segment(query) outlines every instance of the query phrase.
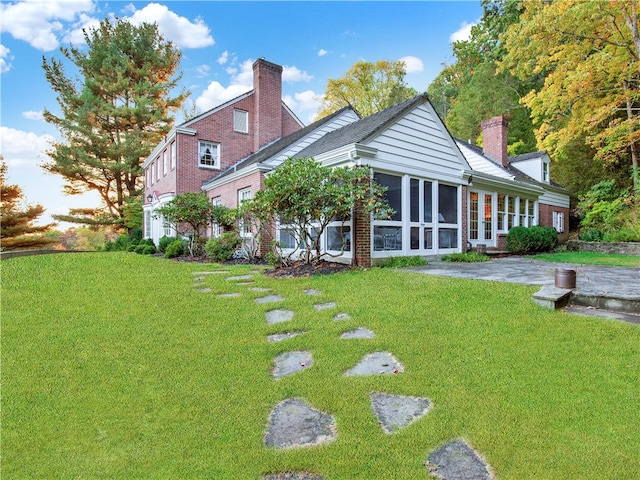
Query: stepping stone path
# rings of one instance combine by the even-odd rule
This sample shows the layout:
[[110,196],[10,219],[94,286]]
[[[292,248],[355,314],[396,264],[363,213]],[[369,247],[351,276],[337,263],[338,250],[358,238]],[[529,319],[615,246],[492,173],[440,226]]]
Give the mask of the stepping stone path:
[[336,424],[333,416],[319,411],[311,407],[302,399],[293,398],[282,401],[275,407],[271,413],[264,442],[267,447],[281,449],[330,443],[336,439]]
[[272,310],[265,313],[267,324],[270,325],[278,323],[285,322],[292,320],[294,315],[294,312],[290,310]]
[[346,372],[345,371],[345,376],[384,374],[396,374],[404,372],[404,366],[388,352],[376,352],[367,355],[354,367]]
[[384,432],[390,434],[399,429],[406,426],[415,421],[427,413],[431,407],[431,402],[426,398],[417,398],[405,396],[400,396],[381,393],[371,394],[371,406]]
[[282,353],[274,360],[275,366],[272,373],[275,379],[278,379],[295,373],[299,371],[304,370],[311,366],[313,363],[311,352],[295,351]]
[[490,480],[494,478],[489,469],[486,463],[475,450],[470,447],[464,440],[456,439],[442,446],[429,454],[427,461],[427,469],[433,477],[440,479],[453,480]]
[[371,331],[363,327],[360,327],[354,330],[346,332],[340,335],[340,338],[345,339],[367,339],[374,338],[375,334]]
[[[264,441],[266,448],[285,449],[309,447],[333,442],[337,436],[336,420],[332,415],[315,409],[302,398],[288,398],[277,404],[269,416]],[[431,477],[443,480],[494,480],[491,469],[478,453],[463,440],[454,439],[429,453],[426,462],[427,472]],[[417,421],[430,411],[432,403],[428,398],[397,395],[386,393],[371,393],[370,398],[371,409],[384,433],[391,434]],[[389,352],[374,352],[364,356],[358,364],[344,373],[345,376],[395,374],[404,373],[404,366]],[[282,353],[275,358],[272,373],[275,381],[309,368],[313,363],[312,351],[291,351]],[[325,480],[322,476],[312,472],[285,471],[280,473],[272,473],[262,476],[260,480]],[[270,325],[293,320],[294,310],[277,309],[266,312],[266,323]],[[368,339],[376,337],[372,331],[362,326],[341,334],[340,339]],[[195,286],[199,291],[208,292],[211,288],[201,286],[207,275],[228,274],[227,270],[193,272]],[[295,330],[267,335],[267,342],[279,342],[308,333],[305,331]],[[238,285],[252,285],[254,277],[258,272],[248,275],[229,276],[225,279]],[[284,297],[274,294],[254,299],[259,304],[283,301]],[[338,307],[334,301],[314,305],[314,310],[321,311]],[[334,321],[351,321],[351,316],[344,311],[333,316]],[[315,289],[305,289],[305,295],[321,296],[322,292]],[[216,295],[222,298],[239,297],[242,293],[235,292]],[[264,293],[273,289],[252,286],[249,291]]]
[[272,334],[267,337],[268,342],[278,342],[301,335],[302,335],[308,332],[305,331],[294,331],[290,332],[287,332]]

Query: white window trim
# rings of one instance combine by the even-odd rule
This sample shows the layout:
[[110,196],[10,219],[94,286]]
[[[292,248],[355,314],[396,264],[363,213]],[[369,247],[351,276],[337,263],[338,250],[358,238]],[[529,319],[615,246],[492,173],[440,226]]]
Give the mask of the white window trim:
[[243,110],[233,109],[233,119],[234,131],[242,133],[248,133],[249,123],[249,113]]
[[559,234],[564,232],[564,213],[562,212],[553,211],[552,213],[553,217],[553,226]]
[[[199,140],[198,145],[198,167],[208,169],[220,169],[220,144],[214,142]],[[212,149],[215,148],[215,158],[213,158],[213,163],[214,164],[210,165],[203,163],[203,156],[201,153],[203,149],[207,147],[209,145]],[[213,157],[213,153],[209,153]]]

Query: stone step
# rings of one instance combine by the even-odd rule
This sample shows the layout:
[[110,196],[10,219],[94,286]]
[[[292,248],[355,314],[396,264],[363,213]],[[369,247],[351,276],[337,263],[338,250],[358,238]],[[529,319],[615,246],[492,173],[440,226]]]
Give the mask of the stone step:
[[573,289],[568,289],[558,288],[554,286],[545,285],[537,292],[533,294],[532,298],[535,303],[544,307],[552,309],[559,309],[565,307],[569,302],[569,300]]

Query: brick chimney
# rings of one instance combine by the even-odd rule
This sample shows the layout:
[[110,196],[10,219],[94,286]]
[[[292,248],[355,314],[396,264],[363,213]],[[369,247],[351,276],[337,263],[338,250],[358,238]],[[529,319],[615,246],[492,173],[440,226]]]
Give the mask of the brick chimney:
[[504,166],[508,166],[507,142],[508,120],[503,116],[497,116],[481,122],[481,127],[483,138],[483,153]]
[[253,119],[255,136],[254,137],[254,151],[258,151],[263,146],[281,137],[282,135],[282,75],[283,67],[259,58],[253,65],[253,82],[255,93],[255,114]]

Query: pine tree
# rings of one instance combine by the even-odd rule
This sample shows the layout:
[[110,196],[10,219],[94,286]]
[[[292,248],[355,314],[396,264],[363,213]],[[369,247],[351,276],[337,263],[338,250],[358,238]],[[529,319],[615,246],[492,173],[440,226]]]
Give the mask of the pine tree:
[[55,224],[40,226],[34,225],[33,222],[44,213],[45,209],[40,205],[29,205],[24,203],[22,189],[17,185],[5,185],[7,168],[6,164],[0,155],[0,250],[16,250],[32,248],[40,248],[51,244],[56,240],[44,235],[53,228]]
[[171,93],[182,75],[175,75],[182,54],[169,42],[164,40],[155,24],[143,24],[139,27],[118,19],[112,22],[105,18],[97,29],[85,31],[85,38],[88,48],[61,48],[62,54],[76,66],[83,80],[75,81],[65,73],[63,61],[43,58],[43,67],[47,80],[57,94],[62,116],[58,116],[46,109],[44,118],[59,129],[62,139],[47,153],[52,160],[43,167],[49,172],[60,175],[66,180],[64,189],[67,194],[80,194],[92,190],[98,192],[104,207],[98,210],[82,209],[70,212],[70,216],[55,216],[60,220],[91,224],[123,224],[126,201],[139,195],[142,184],[142,163],[174,123],[169,113],[178,109],[188,94],[183,91],[172,98]]

